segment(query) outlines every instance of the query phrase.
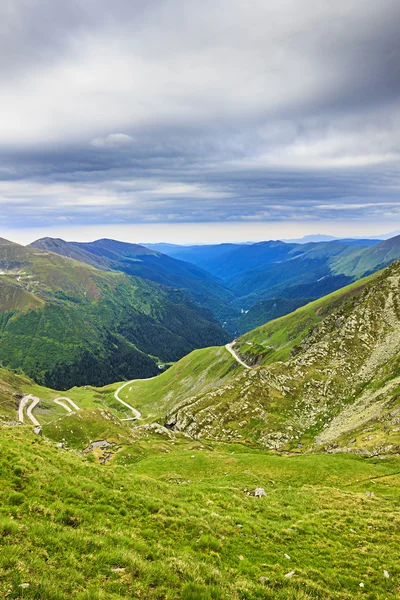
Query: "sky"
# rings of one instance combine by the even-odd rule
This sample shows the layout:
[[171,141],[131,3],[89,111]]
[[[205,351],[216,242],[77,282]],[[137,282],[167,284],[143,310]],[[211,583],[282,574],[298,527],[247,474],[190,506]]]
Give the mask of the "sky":
[[399,0],[255,0],[112,0],[15,0],[0,4],[0,236],[24,242],[48,235],[80,240],[110,237],[132,241],[192,243],[288,238],[314,233],[350,236],[374,235],[400,228],[400,4]]

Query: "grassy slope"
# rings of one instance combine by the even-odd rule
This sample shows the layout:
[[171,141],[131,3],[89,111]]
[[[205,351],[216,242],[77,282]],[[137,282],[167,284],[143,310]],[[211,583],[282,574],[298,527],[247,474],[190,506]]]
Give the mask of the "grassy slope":
[[380,276],[381,272],[377,272],[330,294],[301,307],[293,312],[259,327],[241,336],[238,341],[238,346],[240,353],[251,361],[253,357],[262,357],[261,364],[268,364],[278,361],[287,360],[293,348],[304,339],[311,327],[320,322],[331,312],[353,295],[357,294],[367,285],[371,283]]
[[[176,363],[165,372],[155,378],[148,380],[137,381],[126,387],[120,392],[120,397],[142,412],[145,421],[156,421],[164,418],[166,413],[181,402],[200,393],[205,393],[222,385],[241,373],[243,369],[223,347],[212,347],[194,351]],[[113,393],[120,384],[116,384],[107,388]]]
[[264,324],[288,314],[310,302],[313,301],[313,297],[308,299],[304,298],[289,299],[285,298],[274,298],[265,300],[257,303],[241,314],[238,318],[234,319],[228,323],[229,329],[235,332],[235,336],[242,335],[257,328],[262,323]]
[[399,333],[400,312],[399,297],[400,265],[396,264],[383,271],[316,301],[239,338],[236,348],[247,362],[259,365],[256,369],[245,372],[220,387],[187,400],[184,406],[173,407],[167,416],[168,426],[197,437],[255,442],[268,448],[301,452],[323,447],[329,451],[354,451],[373,454],[398,453],[400,448],[398,417],[400,406],[400,338]]
[[[356,598],[393,599],[399,596],[399,469],[397,461],[368,461],[346,456],[328,456],[276,457],[261,451],[221,445],[209,450],[197,443],[181,441],[169,442],[149,437],[140,442],[131,463],[127,451],[111,463],[101,466],[70,452],[63,451],[23,429],[0,429],[2,453],[0,467],[0,597],[43,600],[116,600],[120,598],[137,598],[175,600],[306,600],[310,599],[351,600]],[[260,485],[265,488],[268,497],[259,499],[249,497],[242,491]],[[388,570],[390,579],[384,577],[383,570]],[[293,578],[284,577],[293,570]]]
[[380,243],[370,248],[356,251],[353,255],[339,257],[332,261],[332,267],[335,272],[356,278],[392,263],[400,258],[400,236],[396,236]]

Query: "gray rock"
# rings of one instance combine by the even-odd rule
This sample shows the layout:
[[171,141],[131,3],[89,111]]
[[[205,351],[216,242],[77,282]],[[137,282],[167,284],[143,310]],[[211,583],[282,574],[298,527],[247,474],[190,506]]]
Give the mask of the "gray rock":
[[260,498],[267,495],[264,489],[264,488],[259,487],[248,493],[249,496],[251,496]]

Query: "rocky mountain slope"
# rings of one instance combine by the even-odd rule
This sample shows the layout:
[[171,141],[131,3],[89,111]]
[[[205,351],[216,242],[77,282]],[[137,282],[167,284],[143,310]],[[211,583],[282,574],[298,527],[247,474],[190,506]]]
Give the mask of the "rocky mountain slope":
[[100,385],[125,378],[144,377],[158,373],[158,362],[175,361],[195,348],[223,343],[227,336],[210,312],[196,304],[181,291],[164,287],[139,278],[130,277],[122,273],[101,271],[80,262],[43,250],[23,247],[1,239],[0,244],[0,362],[14,369],[19,368],[40,383],[59,389],[86,384]]
[[400,452],[400,263],[396,263],[382,272],[319,300],[247,334],[237,341],[236,348],[245,361],[255,366],[214,390],[187,398],[167,414],[165,424],[172,429],[186,432],[195,437],[223,440],[251,441],[270,449],[293,451],[308,449],[335,451],[340,450],[376,453]]

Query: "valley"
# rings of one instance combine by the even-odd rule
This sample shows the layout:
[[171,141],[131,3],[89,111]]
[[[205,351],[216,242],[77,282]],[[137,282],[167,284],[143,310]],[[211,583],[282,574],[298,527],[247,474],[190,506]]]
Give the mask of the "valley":
[[[23,374],[0,367],[0,428],[2,455],[0,462],[0,593],[11,598],[76,599],[138,597],[194,600],[275,598],[348,600],[361,597],[394,598],[399,594],[398,547],[398,503],[400,484],[400,375],[398,357],[400,349],[400,262],[390,266],[248,332],[232,341],[195,349],[158,373],[102,385],[73,386],[61,392],[36,382]],[[35,308],[25,307],[24,315],[58,296],[54,284],[44,292],[43,283],[29,286],[14,281],[19,294],[28,292]],[[103,272],[90,268],[76,278],[83,291],[102,292]],[[80,263],[59,256],[70,268],[81,269]],[[72,286],[70,273],[59,287]],[[28,271],[26,255],[23,274],[18,266],[21,280]],[[260,498],[254,495],[256,488],[264,490]],[[127,277],[116,272],[104,277]],[[141,302],[147,296],[139,286]],[[49,574],[44,581],[41,574],[44,568]],[[22,309],[14,304],[15,316]],[[31,274],[40,270],[29,266]]]
[[208,246],[178,246],[171,244],[151,244],[144,246],[104,239],[89,243],[66,242],[60,239],[46,238],[32,243],[31,247],[49,250],[63,256],[70,257],[105,271],[116,270],[174,288],[179,287],[200,305],[209,308],[230,336],[241,335],[266,322],[287,314],[317,298],[322,297],[386,266],[400,258],[400,235],[387,240],[349,239],[320,242],[297,243],[272,241],[249,244],[224,244]]

